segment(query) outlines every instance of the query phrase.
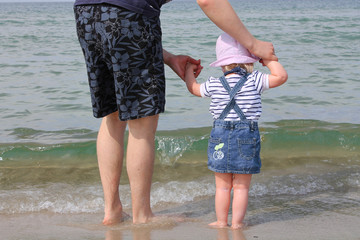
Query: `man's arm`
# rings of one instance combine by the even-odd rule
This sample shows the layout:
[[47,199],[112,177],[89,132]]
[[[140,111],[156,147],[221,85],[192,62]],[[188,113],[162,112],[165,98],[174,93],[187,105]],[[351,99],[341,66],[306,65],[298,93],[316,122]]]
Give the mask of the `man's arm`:
[[272,43],[268,42],[261,41],[255,38],[247,29],[235,12],[228,0],[197,0],[197,2],[200,7],[210,20],[215,23],[218,27],[231,36],[235,39],[245,47],[252,53],[260,58],[277,61],[278,59],[275,55],[274,48]]
[[196,65],[197,67],[195,73],[196,78],[200,73],[202,69],[201,62],[200,60],[196,60],[190,57],[191,56],[181,55],[175,55],[163,49],[163,53],[164,63],[168,65],[183,81],[185,77],[185,70],[187,62],[189,62]]

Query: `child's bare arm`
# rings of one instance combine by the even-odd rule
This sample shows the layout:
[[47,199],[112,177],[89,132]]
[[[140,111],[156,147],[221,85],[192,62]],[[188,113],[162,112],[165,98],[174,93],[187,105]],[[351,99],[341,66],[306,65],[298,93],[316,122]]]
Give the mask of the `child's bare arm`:
[[277,87],[283,84],[287,81],[288,77],[286,70],[283,67],[280,63],[276,61],[271,61],[262,59],[263,63],[266,67],[268,67],[271,73],[269,76],[269,87],[272,88]]
[[186,66],[185,75],[185,81],[189,92],[194,95],[200,97],[201,97],[200,89],[200,85],[196,80],[195,75],[198,67],[195,65],[188,62]]

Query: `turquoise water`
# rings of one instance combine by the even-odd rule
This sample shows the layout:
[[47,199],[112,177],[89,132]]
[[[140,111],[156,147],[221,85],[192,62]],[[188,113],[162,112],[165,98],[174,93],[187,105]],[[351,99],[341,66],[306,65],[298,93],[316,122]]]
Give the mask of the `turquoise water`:
[[[270,90],[263,95],[263,114],[261,122],[263,172],[253,178],[247,222],[254,224],[271,219],[289,218],[331,210],[338,211],[345,208],[360,207],[360,122],[359,118],[360,62],[360,3],[356,1],[293,1],[287,0],[266,1],[256,0],[252,1],[233,1],[234,7],[250,31],[257,37],[274,43],[277,55],[289,74],[288,82],[282,87]],[[102,191],[96,161],[95,141],[99,122],[92,114],[84,61],[76,36],[71,3],[0,3],[0,177],[0,214],[28,213],[45,211],[59,213],[100,213],[103,208]],[[166,112],[161,115],[156,142],[156,164],[152,192],[152,204],[155,209],[168,208],[172,211],[189,211],[189,215],[194,217],[213,212],[212,202],[215,189],[212,174],[206,167],[206,148],[212,119],[208,111],[209,100],[193,97],[187,91],[183,82],[167,67],[167,101]],[[204,15],[194,1],[173,1],[162,8],[163,45],[168,51],[178,54],[187,54],[202,59],[204,69],[199,78],[200,82],[205,81],[209,75],[218,76],[222,72],[207,65],[215,59],[215,41],[220,32]],[[127,177],[124,171],[120,191],[125,208],[130,208],[130,197]],[[259,212],[270,207],[286,210],[257,217]],[[191,205],[194,201],[204,201],[210,204]],[[298,205],[294,203],[299,199],[308,204]],[[258,64],[259,71],[267,71]]]

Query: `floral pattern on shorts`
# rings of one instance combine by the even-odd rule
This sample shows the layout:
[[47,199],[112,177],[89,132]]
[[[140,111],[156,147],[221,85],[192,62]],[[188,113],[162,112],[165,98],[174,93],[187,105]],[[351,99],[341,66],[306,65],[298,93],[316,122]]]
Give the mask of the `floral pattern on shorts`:
[[119,118],[124,121],[158,114],[164,112],[165,102],[165,81],[161,39],[161,28],[159,18],[150,18],[119,7],[102,5],[90,5],[78,6],[74,7],[78,38],[85,58],[87,69],[91,95],[94,117],[103,117],[119,110]]

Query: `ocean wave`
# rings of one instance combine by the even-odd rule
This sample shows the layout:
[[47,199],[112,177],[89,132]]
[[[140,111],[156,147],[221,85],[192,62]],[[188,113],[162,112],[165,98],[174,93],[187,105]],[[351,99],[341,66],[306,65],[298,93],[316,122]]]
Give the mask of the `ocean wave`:
[[[271,123],[263,123],[264,127],[261,127],[262,149],[264,156],[271,156],[273,152],[279,152],[283,151],[294,156],[318,156],[323,154],[323,157],[333,156],[335,157],[346,156],[353,159],[358,159],[360,153],[359,149],[360,143],[360,126],[357,124],[338,124],[312,120],[285,120]],[[52,162],[66,158],[70,159],[74,158],[95,156],[96,152],[96,140],[97,132],[87,129],[77,129],[54,131],[46,131],[27,128],[15,128],[17,129],[8,130],[8,134],[17,139],[12,143],[0,143],[0,156],[4,161],[38,159],[49,160]],[[187,154],[201,153],[202,155],[207,149],[207,143],[211,127],[204,127],[167,131],[158,131],[156,137],[156,143],[157,157],[159,162],[165,165],[170,165],[176,162]],[[285,155],[282,157],[287,157],[290,155]]]
[[[102,213],[104,204],[102,189],[100,183],[92,185],[83,184],[79,185],[60,183],[49,183],[37,186],[20,187],[10,190],[0,190],[0,213],[6,214],[27,213],[40,212],[45,211],[55,213]],[[205,196],[211,195],[215,190],[214,184],[206,180],[200,181],[182,182],[173,181],[165,183],[161,183],[157,182],[153,184],[151,195],[151,203],[154,208],[166,205],[183,204]],[[119,190],[124,209],[131,209],[131,202],[130,189],[129,185],[120,185]]]
[[[19,186],[10,190],[0,190],[0,214],[32,213],[37,212],[66,213],[101,213],[103,210],[103,194],[100,182],[92,184],[81,184],[77,185],[64,183],[50,183],[34,186]],[[261,199],[274,199],[275,203],[277,199],[291,199],[295,197],[304,198],[329,192],[358,192],[360,186],[359,182],[360,176],[358,172],[354,171],[349,171],[329,174],[309,175],[296,174],[277,176],[271,176],[267,175],[260,177],[257,176],[253,178],[249,194],[250,201]],[[152,186],[151,197],[151,204],[154,209],[172,209],[181,206],[185,206],[201,200],[207,199],[213,203],[215,191],[214,177],[211,173],[209,176],[187,181],[154,182]],[[125,211],[130,211],[131,205],[130,186],[127,184],[119,186],[119,191],[122,203]]]
[[[23,141],[0,144],[0,213],[11,214],[47,211],[57,213],[98,213],[103,211],[103,199],[96,157],[96,132],[84,129],[59,131],[40,131],[33,129],[13,129],[12,133]],[[253,176],[250,198],[260,198],[306,196],[330,191],[345,192],[358,191],[360,187],[360,133],[359,126],[354,124],[336,124],[317,121],[301,120],[288,120],[271,123],[267,123],[261,128],[262,146],[262,173]],[[183,205],[200,199],[209,198],[213,199],[215,188],[213,173],[207,169],[207,144],[210,127],[168,131],[158,131],[156,137],[156,157],[151,196],[151,202],[155,208]],[[120,193],[124,208],[131,208],[131,196],[126,171],[123,172],[120,188]],[[49,139],[57,137],[58,142],[47,143],[31,142],[42,137]]]

